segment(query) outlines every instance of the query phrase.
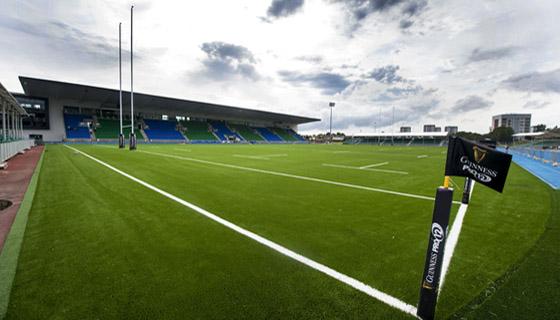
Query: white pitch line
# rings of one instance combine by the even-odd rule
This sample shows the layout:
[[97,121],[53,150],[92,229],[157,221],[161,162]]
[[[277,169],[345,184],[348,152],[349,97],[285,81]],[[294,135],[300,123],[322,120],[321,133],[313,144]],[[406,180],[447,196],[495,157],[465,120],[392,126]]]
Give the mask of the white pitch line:
[[427,155],[419,155],[416,157],[420,159],[421,158],[426,158],[429,156]]
[[344,165],[330,164],[323,163],[322,165],[324,166],[340,168],[352,169],[356,170],[369,171],[379,172],[390,173],[406,175],[409,174],[407,173],[409,172],[384,169],[365,168],[359,167],[348,166]]
[[[195,162],[217,166],[226,167],[241,170],[266,174],[285,177],[327,184],[340,186],[376,192],[396,195],[400,196],[433,201],[436,199],[426,196],[394,191],[358,185],[310,177],[302,176],[280,172],[266,170],[223,163],[205,160],[174,155],[169,154],[165,154],[141,150],[136,151],[158,156],[167,157],[182,160]],[[454,201],[453,204],[461,204],[457,201]]]
[[[462,227],[463,222],[468,208],[468,204],[461,204],[459,208],[450,231],[446,244],[444,252],[439,290],[441,291],[447,274],[454,251],[458,242],[459,237]],[[474,188],[475,182],[474,180],[471,180],[471,186],[469,198],[471,196]]]
[[338,154],[347,153],[351,153],[351,151],[334,151],[331,153]]
[[243,158],[253,159],[264,160],[271,160],[268,158],[260,156],[256,156],[244,155],[235,154],[233,155],[234,157]]
[[389,164],[389,162],[384,162],[380,163],[372,164],[368,165],[359,167],[360,169],[364,169],[369,168],[381,166]]
[[179,151],[190,152],[193,150],[189,149],[177,148],[173,148],[173,150]]
[[262,155],[262,157],[285,157],[289,155],[287,154],[283,153],[285,154],[274,154]]
[[416,316],[417,308],[401,300],[372,287],[362,282],[306,257],[248,230],[241,227],[210,212],[148,183],[122,171],[86,153],[67,145],[63,146],[73,150],[94,161],[117,173],[182,205],[189,208],[206,217],[228,228],[292,259],[325,274],[358,290],[388,305],[408,314]]

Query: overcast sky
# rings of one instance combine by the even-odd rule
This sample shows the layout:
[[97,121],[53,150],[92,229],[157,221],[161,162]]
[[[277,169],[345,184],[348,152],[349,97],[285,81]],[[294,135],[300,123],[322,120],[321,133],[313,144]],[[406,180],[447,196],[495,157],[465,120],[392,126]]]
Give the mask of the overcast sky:
[[[322,118],[320,123],[301,126],[300,132],[328,131],[329,101],[336,102],[332,128],[349,133],[356,132],[391,131],[394,107],[395,131],[402,125],[411,125],[414,131],[420,131],[423,124],[458,125],[461,130],[487,132],[494,114],[517,112],[533,113],[533,124],[544,123],[549,126],[560,125],[560,0],[528,0],[293,0],[149,1],[135,1],[135,91]],[[0,5],[0,81],[11,91],[22,92],[17,76],[21,75],[118,88],[118,22],[123,21],[123,45],[129,55],[130,1],[55,1],[1,0]],[[125,59],[125,75],[129,72],[129,60]],[[130,88],[127,76],[124,89]]]

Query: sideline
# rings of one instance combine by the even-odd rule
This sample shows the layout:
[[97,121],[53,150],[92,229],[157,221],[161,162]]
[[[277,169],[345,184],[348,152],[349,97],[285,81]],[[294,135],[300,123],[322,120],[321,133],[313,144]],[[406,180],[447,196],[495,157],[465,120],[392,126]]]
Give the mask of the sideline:
[[26,191],[15,218],[0,254],[0,283],[3,283],[0,286],[0,319],[4,319],[8,308],[12,286],[14,281],[19,257],[28,219],[29,213],[31,209],[41,169],[46,148],[41,152],[41,156],[36,166]]

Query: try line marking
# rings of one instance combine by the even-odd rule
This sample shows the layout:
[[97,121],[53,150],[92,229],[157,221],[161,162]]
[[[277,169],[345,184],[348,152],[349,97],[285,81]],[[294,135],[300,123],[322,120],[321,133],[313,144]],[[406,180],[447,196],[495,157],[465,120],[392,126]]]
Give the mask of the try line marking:
[[408,174],[408,172],[392,170],[384,169],[375,169],[370,167],[372,166],[360,167],[348,166],[344,165],[330,164],[322,163],[323,166],[339,168],[353,169],[355,170],[370,171],[379,172],[390,173],[406,175]]
[[148,183],[122,171],[82,151],[64,144],[64,146],[79,153],[88,158],[125,177],[182,205],[189,208],[206,217],[228,228],[288,257],[329,276],[354,288],[386,304],[411,315],[416,316],[417,308],[394,297],[376,289],[360,281],[339,272],[324,265],[299,254],[276,243],[226,220],[204,209],[182,199],[158,188]]
[[[317,178],[310,177],[291,174],[280,172],[241,166],[217,162],[168,154],[152,152],[143,150],[136,150],[139,152],[165,157],[211,165],[224,167],[272,175],[285,177],[302,180],[310,181],[327,184],[364,190],[389,194],[425,200],[433,201],[436,200],[432,197],[407,193],[394,191],[383,189],[352,184]],[[454,204],[462,204],[458,201],[453,201]]]

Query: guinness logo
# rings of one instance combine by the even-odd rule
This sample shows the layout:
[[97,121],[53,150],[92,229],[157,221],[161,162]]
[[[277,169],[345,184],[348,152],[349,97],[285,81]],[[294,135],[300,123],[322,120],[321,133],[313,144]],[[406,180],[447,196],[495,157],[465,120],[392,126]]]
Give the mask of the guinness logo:
[[482,149],[477,146],[473,146],[474,156],[475,161],[478,163],[479,163],[486,157],[487,151],[487,150]]

